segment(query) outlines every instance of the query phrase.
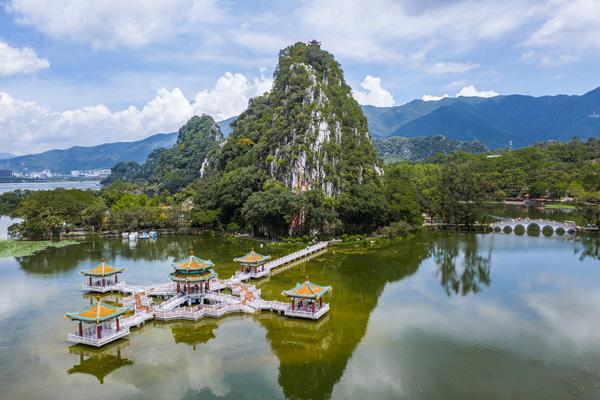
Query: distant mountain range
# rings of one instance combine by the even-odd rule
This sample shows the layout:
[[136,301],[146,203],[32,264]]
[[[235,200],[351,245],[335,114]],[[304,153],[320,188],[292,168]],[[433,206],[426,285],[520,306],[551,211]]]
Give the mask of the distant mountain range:
[[3,160],[13,158],[16,156],[12,154],[4,152],[0,152],[0,160]]
[[455,140],[467,141],[478,140],[492,148],[508,146],[510,140],[516,148],[548,140],[567,140],[576,135],[583,139],[600,136],[600,87],[583,95],[562,95],[537,97],[518,95],[497,96],[490,98],[468,97],[446,98],[436,101],[415,100],[402,106],[382,108],[364,105],[363,110],[368,119],[371,133],[376,137],[402,136],[407,137],[442,135]]
[[[361,106],[369,122],[369,130],[374,138],[402,137],[416,139],[410,141],[404,140],[374,141],[381,156],[389,160],[405,159],[416,160],[424,159],[438,151],[447,152],[458,150],[481,152],[486,146],[490,148],[505,147],[512,141],[513,147],[521,147],[548,140],[567,140],[575,136],[585,139],[589,137],[600,137],[600,87],[583,95],[564,95],[536,97],[519,95],[496,96],[491,98],[469,97],[445,98],[438,101],[415,100],[402,106],[386,107]],[[45,169],[63,172],[79,169],[109,168],[120,161],[136,161],[142,163],[155,148],[170,147],[176,142],[177,133],[165,133],[151,136],[140,141],[111,143],[89,147],[78,146],[63,150],[52,150],[37,154],[14,157],[6,153],[0,153],[1,168],[10,168],[20,171],[39,171]],[[231,131],[230,124],[238,117],[233,117],[218,123],[224,135],[228,136]],[[437,138],[424,139],[428,136],[439,136]]]
[[[78,146],[63,150],[51,150],[40,153],[15,157],[9,153],[0,153],[0,169],[6,168],[18,171],[40,171],[46,169],[63,173],[67,173],[72,170],[84,170],[110,168],[118,162],[123,161],[135,161],[139,163],[144,163],[151,152],[158,148],[167,148],[173,146],[177,138],[177,132],[156,134],[142,140],[129,142],[117,142],[88,147]],[[232,132],[229,124],[235,120],[234,117],[218,123],[223,132]],[[3,154],[8,155],[3,159]]]

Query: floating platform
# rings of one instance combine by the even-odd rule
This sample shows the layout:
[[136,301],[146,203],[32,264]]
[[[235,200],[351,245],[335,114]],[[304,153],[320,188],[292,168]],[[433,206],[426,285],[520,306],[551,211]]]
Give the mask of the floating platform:
[[[212,279],[209,286],[201,291],[183,292],[179,290],[179,283],[170,282],[146,286],[131,286],[122,281],[105,282],[82,286],[83,290],[96,293],[119,292],[127,295],[123,300],[123,308],[129,313],[116,315],[113,320],[103,319],[84,319],[84,322],[93,325],[84,329],[80,326],[78,332],[68,334],[68,341],[96,347],[100,347],[129,335],[130,328],[140,326],[149,320],[170,321],[180,320],[197,321],[205,317],[219,318],[229,314],[243,313],[252,314],[263,311],[275,312],[286,317],[318,320],[328,313],[330,304],[313,301],[311,307],[299,307],[294,303],[264,300],[261,296],[261,290],[245,282],[270,275],[276,268],[292,265],[304,259],[312,258],[326,249],[328,242],[320,242],[314,245],[261,265],[262,269],[258,274],[238,272],[227,280]],[[98,298],[98,303],[90,308],[103,307]],[[73,319],[80,314],[66,314]],[[221,293],[227,288],[232,294]],[[154,302],[158,298],[163,298],[163,302]]]

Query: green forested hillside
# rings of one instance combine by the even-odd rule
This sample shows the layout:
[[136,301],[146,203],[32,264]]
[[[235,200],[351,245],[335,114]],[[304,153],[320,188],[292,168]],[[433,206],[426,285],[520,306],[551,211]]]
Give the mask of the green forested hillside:
[[482,142],[474,141],[468,142],[452,140],[442,136],[424,136],[426,137],[406,138],[401,137],[375,138],[373,142],[379,156],[387,163],[399,161],[423,161],[440,153],[445,154],[449,154],[458,151],[475,154],[483,153],[489,149]]

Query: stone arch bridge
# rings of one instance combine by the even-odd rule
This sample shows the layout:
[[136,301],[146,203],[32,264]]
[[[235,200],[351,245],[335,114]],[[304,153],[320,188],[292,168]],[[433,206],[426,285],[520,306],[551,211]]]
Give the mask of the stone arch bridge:
[[557,222],[557,221],[538,219],[523,219],[520,218],[516,219],[508,219],[495,222],[490,225],[492,230],[495,232],[505,232],[509,230],[511,234],[518,227],[522,227],[526,232],[530,226],[539,226],[540,231],[549,228],[551,229],[553,234],[563,233],[566,234],[574,234],[578,232],[578,227],[574,222],[570,221]]

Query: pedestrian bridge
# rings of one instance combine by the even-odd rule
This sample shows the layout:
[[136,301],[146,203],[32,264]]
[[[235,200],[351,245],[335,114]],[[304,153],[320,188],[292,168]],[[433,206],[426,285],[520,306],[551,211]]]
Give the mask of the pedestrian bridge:
[[553,234],[573,234],[577,233],[578,229],[577,225],[574,222],[568,221],[559,222],[550,220],[521,218],[515,219],[508,219],[495,222],[491,224],[491,227],[494,232],[499,232],[510,233],[514,232],[516,228],[520,227],[527,231],[530,226],[536,226],[541,230],[539,231],[550,229]]

